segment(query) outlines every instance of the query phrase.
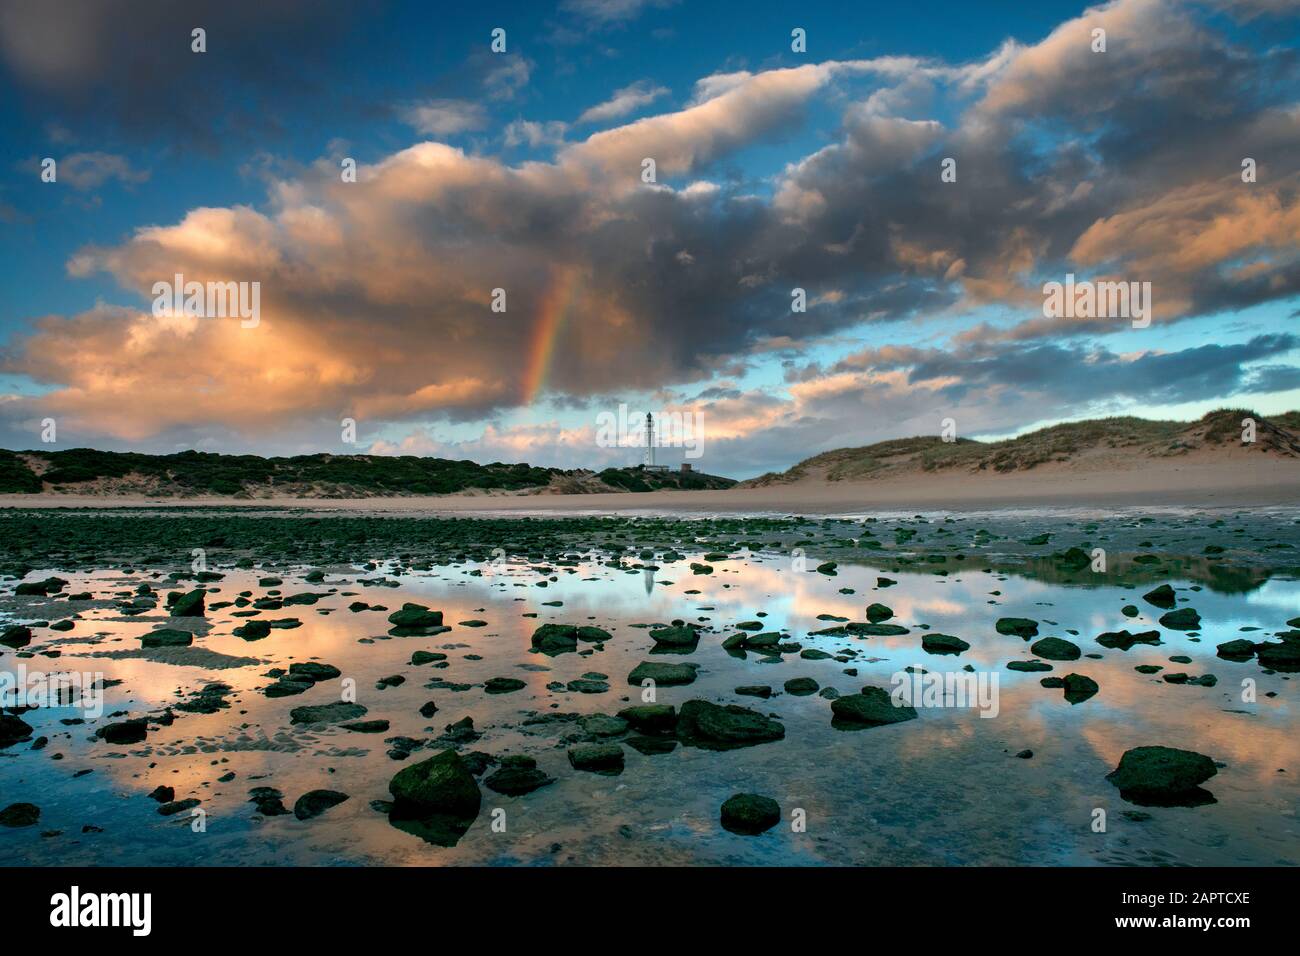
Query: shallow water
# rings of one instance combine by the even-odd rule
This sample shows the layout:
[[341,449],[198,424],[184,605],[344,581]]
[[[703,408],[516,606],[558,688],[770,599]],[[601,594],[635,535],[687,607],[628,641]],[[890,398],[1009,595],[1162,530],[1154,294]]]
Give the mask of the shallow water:
[[[105,712],[158,713],[213,679],[232,684],[231,707],[209,715],[180,713],[141,744],[116,747],[90,737],[109,717],[68,727],[74,707],[28,710],[22,718],[51,740],[43,751],[22,742],[0,751],[0,806],[24,800],[41,806],[39,826],[0,830],[0,859],[9,864],[479,864],[1294,865],[1300,861],[1300,725],[1294,677],[1216,658],[1215,645],[1244,635],[1262,641],[1300,613],[1300,580],[1284,572],[1230,594],[1178,577],[1098,585],[1056,582],[1031,570],[883,571],[839,554],[836,575],[821,574],[781,550],[737,551],[707,576],[690,572],[706,550],[678,548],[683,557],[647,570],[588,558],[543,575],[520,559],[388,574],[400,587],[361,585],[398,565],[331,567],[324,583],[310,584],[277,566],[273,572],[222,567],[207,602],[267,594],[257,578],[275,572],[283,594],[328,593],[318,604],[263,612],[262,618],[299,617],[304,626],[250,642],[233,636],[235,606],[214,610],[195,631],[196,647],[257,662],[219,670],[109,654],[136,651],[139,636],[159,626],[191,627],[161,610],[125,618],[107,597],[146,581],[165,592],[171,585],[148,570],[73,573],[54,567],[30,572],[28,581],[56,573],[94,596],[70,633],[42,632],[26,668],[93,670],[121,683],[106,690]],[[567,741],[583,734],[573,720],[526,725],[538,713],[611,714],[642,699],[626,674],[643,660],[697,663],[701,673],[691,686],[657,688],[657,702],[677,704],[696,698],[743,705],[779,718],[785,739],[721,753],[684,746],[650,757],[624,745],[625,769],[618,777],[575,771],[566,760]],[[370,801],[388,799],[387,782],[399,769],[443,749],[431,743],[449,724],[469,714],[483,737],[460,749],[533,756],[557,782],[522,797],[505,797],[484,787],[481,814],[455,847],[435,846],[394,827]],[[997,678],[997,716],[966,707],[920,707],[918,720],[857,731],[834,729],[829,699],[781,692],[784,681],[805,676],[847,695],[866,685],[885,687],[906,667],[958,672],[965,665]],[[1148,744],[1195,750],[1224,765],[1206,785],[1216,802],[1193,808],[1136,807],[1104,779],[1127,749]],[[993,622],[1004,615],[1034,618],[1041,636],[1067,637],[1096,658],[1054,663],[1052,675],[1085,674],[1101,685],[1099,694],[1075,706],[1039,683],[1044,674],[1008,671],[1007,661],[1030,658],[1029,641],[996,633]],[[336,701],[349,678],[369,718],[392,722],[383,735],[289,724],[291,708]],[[852,660],[730,656],[719,644],[741,622],[754,620],[800,644]],[[759,837],[736,836],[719,826],[719,805],[736,791],[769,795],[780,803],[784,822]],[[258,785],[278,787],[288,808],[305,791],[326,787],[351,797],[313,820],[257,816],[247,792]],[[451,631],[431,637],[388,637],[387,612],[347,610],[357,599],[395,610],[408,600],[442,610]],[[529,636],[543,622],[598,625],[613,639],[552,658],[530,650]],[[333,664],[344,675],[293,697],[266,698],[267,670],[308,659]],[[861,621],[871,602],[886,603],[910,633],[894,637],[809,635],[834,624],[819,614]],[[1164,628],[1142,594],[1166,579],[1204,620],[1196,636]],[[698,649],[686,656],[652,654],[646,623],[694,622],[703,629]],[[161,783],[201,802],[206,828],[196,833],[189,813],[162,818],[148,793]],[[1109,651],[1094,640],[1103,631],[1160,629],[1162,645]],[[920,648],[923,626],[970,642],[961,656],[933,656]],[[1219,679],[1218,686],[1175,685],[1133,669],[1142,663]],[[609,691],[591,695],[547,688],[592,672],[608,675]],[[66,601],[8,609],[11,620],[67,616]],[[385,739],[398,734],[431,742],[404,761],[391,760]],[[493,696],[481,687],[491,677],[518,677],[525,689]],[[447,653],[446,668],[409,664],[416,649]],[[770,701],[735,695],[734,687],[771,684]],[[423,686],[435,678],[474,686],[461,691]],[[1257,683],[1255,701],[1242,702],[1243,678]],[[405,684],[378,690],[377,679],[405,675]],[[418,712],[431,699],[440,709],[430,720]],[[1041,519],[1021,516],[1012,537]],[[807,821],[801,833],[790,825],[796,809]],[[1141,608],[1135,619],[1120,614],[1127,603]],[[877,589],[881,573],[898,583]]]

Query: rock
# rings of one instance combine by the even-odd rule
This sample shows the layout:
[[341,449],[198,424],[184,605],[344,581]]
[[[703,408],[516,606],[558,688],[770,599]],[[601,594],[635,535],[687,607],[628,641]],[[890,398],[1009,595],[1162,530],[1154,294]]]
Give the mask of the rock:
[[1217,656],[1226,660],[1239,661],[1247,661],[1256,654],[1256,645],[1251,641],[1244,639],[1237,639],[1217,645]]
[[1034,661],[1011,661],[1006,665],[1009,670],[1024,672],[1039,672],[1050,671],[1053,669],[1051,665],[1045,663]]
[[611,689],[607,681],[584,678],[581,678],[568,681],[564,688],[570,692],[589,694],[605,693]]
[[1183,607],[1166,613],[1159,619],[1159,623],[1167,628],[1179,630],[1194,630],[1199,628],[1201,619],[1197,611],[1189,607]]
[[389,631],[396,636],[407,636],[418,635],[426,631],[443,628],[443,615],[441,611],[430,610],[427,606],[408,602],[399,610],[391,613],[387,619],[392,626]]
[[0,712],[0,750],[13,744],[30,738],[33,731],[32,727],[16,716]]
[[249,792],[250,798],[248,802],[254,803],[257,812],[263,816],[273,816],[286,815],[291,812],[282,803],[283,794],[279,790],[271,787],[254,787]]
[[652,734],[671,733],[675,729],[677,722],[676,708],[672,705],[662,704],[651,704],[634,706],[619,710],[617,716],[639,732]]
[[169,612],[172,617],[202,617],[205,613],[205,600],[206,592],[201,589],[196,589],[180,595],[170,606]]
[[300,820],[308,820],[349,799],[349,795],[336,791],[324,789],[316,789],[308,792],[299,797],[294,806],[293,811],[296,818]]
[[341,676],[341,672],[337,667],[317,662],[296,662],[290,664],[288,675],[289,679],[298,681],[317,682],[332,679]]
[[370,719],[372,720],[359,721],[341,724],[341,728],[352,732],[363,733],[381,733],[390,730],[390,722],[386,719]]
[[1097,637],[1097,642],[1104,647],[1126,651],[1138,643],[1156,645],[1160,643],[1160,631],[1153,630],[1134,634],[1126,630],[1115,632],[1105,632]]
[[32,632],[29,627],[22,625],[12,625],[5,628],[0,634],[0,643],[13,649],[17,649],[27,646],[32,638]]
[[270,635],[272,627],[268,621],[250,620],[233,630],[234,635],[248,641],[264,639]]
[[359,704],[344,702],[336,702],[324,705],[295,707],[290,711],[291,723],[296,724],[329,723],[337,723],[359,719],[367,713],[367,708]]
[[494,677],[487,680],[484,685],[485,692],[491,694],[501,694],[513,692],[522,689],[526,686],[526,682],[516,678]]
[[536,629],[531,638],[531,646],[536,649],[548,655],[553,655],[576,650],[578,639],[578,628],[573,625],[545,624]]
[[622,772],[624,765],[624,757],[622,749],[618,744],[610,743],[586,744],[575,747],[568,751],[568,758],[574,769],[610,775],[616,775]]
[[770,829],[781,821],[781,813],[779,804],[771,798],[757,794],[739,793],[727,799],[721,806],[721,824],[727,831],[743,835],[757,835]]
[[822,563],[816,568],[817,572],[821,573],[825,575],[832,576],[836,574],[837,562],[832,561]]
[[690,684],[696,679],[698,665],[686,663],[641,662],[628,674],[628,684],[641,686],[647,679],[658,686],[674,686]]
[[1048,660],[1059,661],[1071,661],[1079,659],[1081,655],[1081,649],[1071,641],[1055,637],[1045,637],[1031,644],[1030,651],[1037,656]]
[[485,786],[496,792],[511,796],[517,796],[525,794],[555,782],[551,777],[536,768],[536,762],[533,758],[525,756],[509,756],[502,758],[501,767],[484,780]]
[[1029,749],[1025,749],[1018,752],[1015,756],[1021,759],[1032,759],[1034,755],[1032,750]]
[[1031,619],[1012,617],[1004,617],[997,620],[995,627],[999,634],[1020,636],[1026,640],[1037,635],[1038,631],[1037,622]]
[[1143,599],[1154,606],[1166,609],[1170,609],[1174,607],[1176,602],[1176,595],[1172,587],[1167,584],[1163,584],[1144,595]]
[[593,736],[602,737],[617,736],[627,732],[628,722],[621,717],[612,717],[602,714],[592,714],[580,718],[579,723],[585,733]]
[[888,620],[894,616],[893,609],[880,603],[872,603],[866,609],[866,616],[871,623],[879,623]]
[[867,686],[859,694],[848,694],[832,701],[833,722],[838,721],[851,725],[874,726],[897,723],[915,719],[918,715],[915,709],[909,705],[895,705],[889,693],[882,688]]
[[753,696],[765,699],[771,698],[772,688],[766,685],[744,685],[735,688],[734,692],[739,695],[748,696]]
[[435,701],[428,701],[419,708],[419,713],[426,719],[431,718],[438,710]]
[[162,628],[149,632],[141,637],[141,647],[148,648],[190,646],[193,641],[193,634],[187,631],[169,628]]
[[1198,786],[1218,773],[1216,765],[1210,757],[1195,752],[1158,746],[1143,746],[1126,751],[1122,756],[1118,768],[1105,778],[1118,788],[1123,799],[1142,805],[1167,806],[1189,806],[1212,802],[1214,798]]
[[156,810],[160,815],[169,816],[198,807],[201,801],[196,798],[187,798],[185,799],[171,802],[160,805]]
[[300,694],[312,688],[314,684],[309,681],[296,681],[283,678],[266,687],[263,692],[267,698],[280,698]]
[[576,636],[581,641],[589,643],[601,643],[613,639],[610,632],[601,628],[588,625],[578,627]]
[[693,628],[685,626],[675,626],[666,628],[650,630],[649,636],[656,644],[669,647],[687,647],[696,644],[699,639],[698,632]]
[[412,654],[410,663],[417,666],[440,661],[446,660],[447,655],[443,653],[424,651],[417,651]]
[[800,677],[787,680],[784,685],[784,688],[787,693],[797,696],[808,696],[815,693],[820,689],[820,685],[815,679],[808,677]]
[[110,724],[98,728],[95,735],[110,744],[127,745],[142,742],[147,738],[147,720],[143,718],[137,718]]
[[1291,673],[1300,671],[1300,642],[1292,641],[1286,641],[1278,643],[1262,643],[1255,645],[1258,663],[1262,667],[1280,672]]
[[755,711],[736,705],[721,706],[707,701],[696,699],[685,702],[680,708],[677,725],[677,736],[684,743],[708,749],[728,749],[759,744],[785,738],[785,729],[782,724]]
[[21,802],[9,805],[0,811],[0,825],[12,828],[17,828],[35,825],[38,821],[40,816],[40,808],[34,804]]
[[955,655],[969,649],[970,645],[963,640],[954,636],[940,633],[927,633],[922,636],[922,649],[929,653],[939,655],[949,654]]
[[1044,678],[1040,683],[1044,688],[1063,688],[1065,699],[1072,705],[1083,702],[1095,695],[1099,690],[1099,686],[1092,679],[1085,676],[1071,673],[1063,677]]
[[164,785],[158,785],[148,796],[160,803],[172,802],[175,798],[175,792],[173,787]]
[[458,754],[452,750],[446,750],[433,757],[402,769],[390,780],[389,789],[394,798],[392,813],[399,817],[443,816],[461,820],[472,820],[477,817],[481,803],[481,794],[477,782]]

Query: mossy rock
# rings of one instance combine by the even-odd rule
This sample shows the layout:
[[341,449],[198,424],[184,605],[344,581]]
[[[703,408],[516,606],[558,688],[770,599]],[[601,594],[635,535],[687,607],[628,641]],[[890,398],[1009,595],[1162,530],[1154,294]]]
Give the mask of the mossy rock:
[[1004,617],[998,619],[995,625],[997,632],[1006,635],[1013,635],[1028,639],[1038,634],[1038,626],[1035,620],[1016,617]]
[[1217,768],[1212,758],[1196,752],[1159,746],[1143,746],[1126,751],[1122,756],[1118,767],[1105,778],[1118,788],[1123,798],[1142,805],[1187,806],[1213,802],[1213,797],[1201,789],[1200,785],[1217,774]]
[[866,686],[860,693],[845,695],[832,701],[833,723],[868,727],[899,723],[918,718],[917,711],[909,705],[895,705],[888,691],[878,687]]
[[927,633],[922,636],[922,648],[928,653],[938,655],[957,655],[970,648],[970,644],[955,636],[939,633]]
[[722,827],[730,832],[742,835],[758,835],[770,829],[781,821],[780,805],[774,799],[761,795],[746,793],[739,793],[730,797],[722,804],[720,814]]
[[393,816],[413,818],[437,816],[472,820],[477,817],[481,804],[481,793],[477,782],[459,755],[453,750],[445,750],[435,756],[402,769],[390,780],[389,790],[394,798],[392,812]]
[[1030,646],[1030,651],[1037,656],[1051,661],[1072,661],[1081,658],[1081,649],[1071,641],[1055,637],[1046,637],[1035,642]]

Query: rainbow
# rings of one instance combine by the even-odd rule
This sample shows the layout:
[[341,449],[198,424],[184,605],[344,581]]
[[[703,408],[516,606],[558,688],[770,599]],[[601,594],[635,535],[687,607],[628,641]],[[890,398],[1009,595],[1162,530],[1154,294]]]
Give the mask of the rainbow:
[[544,386],[556,345],[579,285],[578,270],[566,268],[558,271],[543,294],[537,322],[528,350],[522,382],[522,403],[528,405],[533,403]]

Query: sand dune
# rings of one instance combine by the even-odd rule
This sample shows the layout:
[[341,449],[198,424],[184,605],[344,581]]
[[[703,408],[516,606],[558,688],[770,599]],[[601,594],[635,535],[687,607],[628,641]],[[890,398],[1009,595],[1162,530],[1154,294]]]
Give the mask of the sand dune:
[[1179,459],[1142,460],[1127,468],[1087,469],[1072,465],[1044,465],[1028,471],[973,475],[963,472],[917,473],[899,477],[854,481],[829,481],[814,477],[782,484],[711,491],[660,491],[644,493],[560,495],[459,495],[388,498],[332,499],[279,497],[253,500],[213,497],[171,498],[46,495],[0,495],[0,507],[55,508],[173,507],[222,505],[240,507],[291,506],[323,511],[350,510],[380,513],[423,512],[510,512],[555,511],[625,513],[634,511],[827,513],[876,509],[974,510],[1026,507],[1214,506],[1239,507],[1300,504],[1300,462],[1261,455],[1243,456],[1226,452]]

